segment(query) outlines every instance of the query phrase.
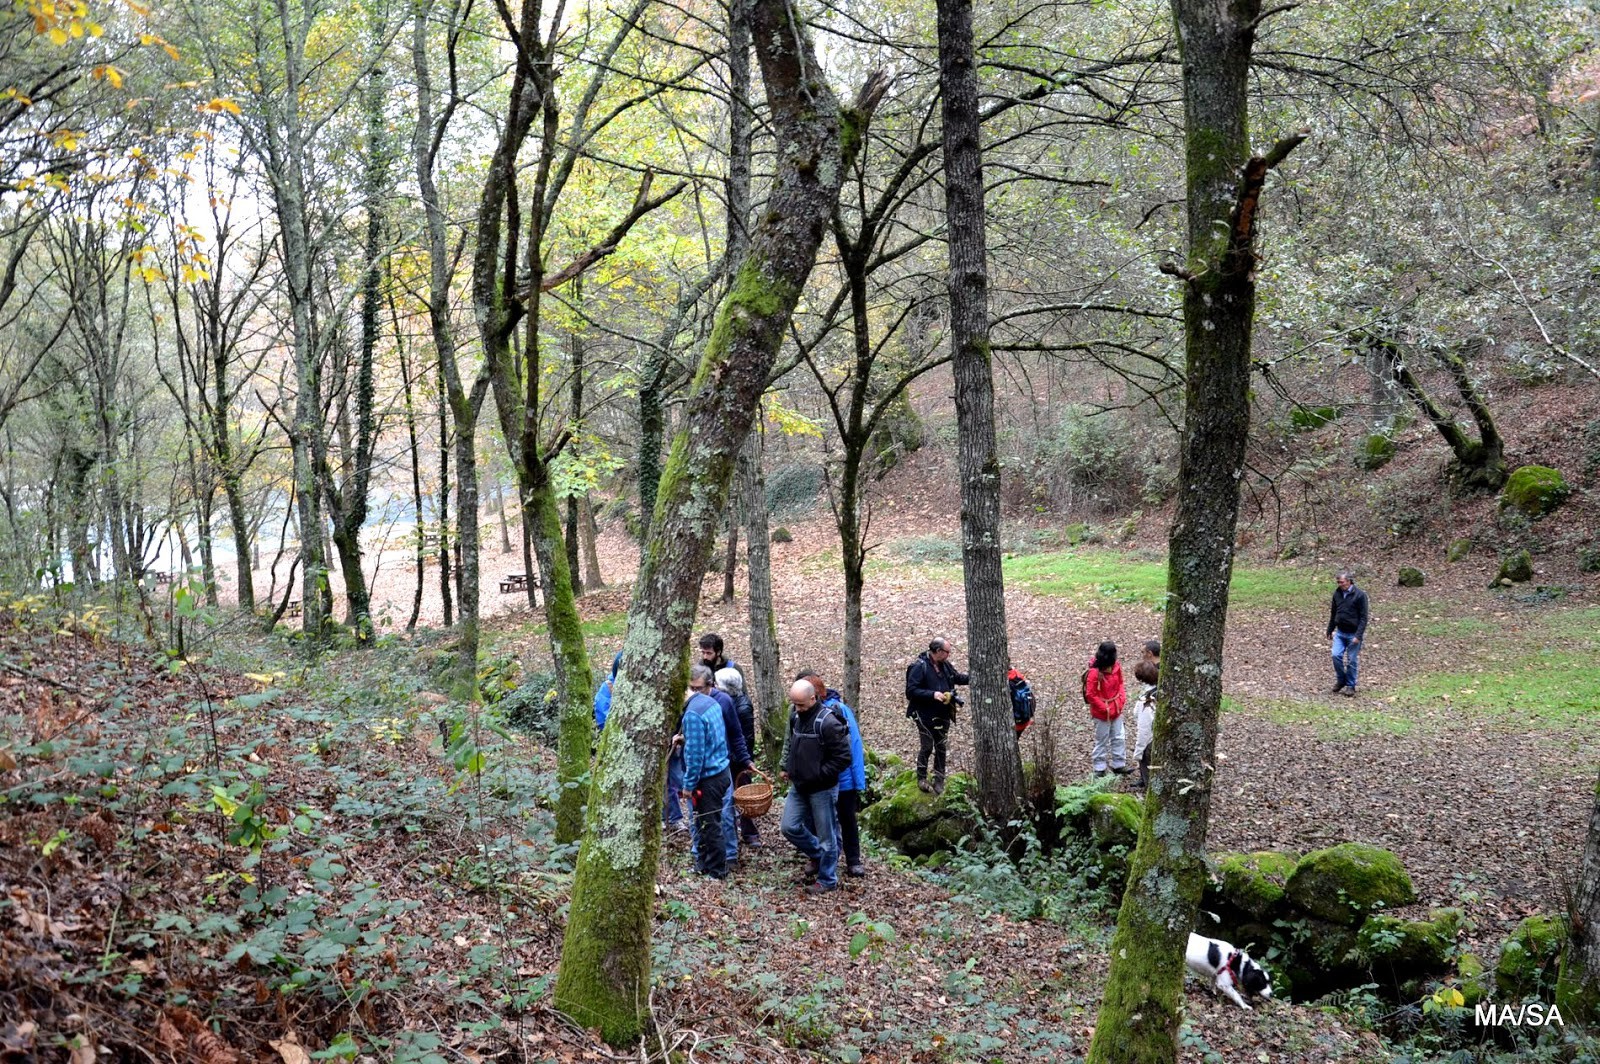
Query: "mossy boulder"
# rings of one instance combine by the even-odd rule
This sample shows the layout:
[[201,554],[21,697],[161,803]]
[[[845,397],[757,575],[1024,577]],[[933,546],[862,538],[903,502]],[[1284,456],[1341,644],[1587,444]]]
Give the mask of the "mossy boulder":
[[1420,569],[1406,565],[1398,570],[1398,585],[1407,588],[1419,588],[1424,586],[1426,581],[1425,575]]
[[770,536],[771,542],[780,544],[793,542],[793,535],[785,526],[779,526],[771,532]]
[[1063,530],[1067,543],[1071,546],[1081,545],[1089,536],[1089,526],[1082,522],[1076,522],[1067,525]]
[[1398,979],[1438,973],[1446,969],[1464,920],[1463,910],[1451,908],[1436,911],[1423,921],[1401,919],[1387,914],[1375,914],[1367,918],[1358,932],[1358,943],[1362,954],[1375,969],[1385,970]]
[[1544,516],[1559,507],[1570,495],[1572,490],[1558,470],[1546,466],[1526,465],[1513,471],[1503,488],[1500,502],[1501,508],[1514,508],[1533,518]]
[[923,856],[939,850],[953,850],[961,839],[977,829],[965,797],[975,784],[968,774],[951,775],[943,795],[928,794],[919,790],[914,772],[904,771],[884,780],[882,798],[865,808],[861,815],[862,824],[876,836],[894,845],[909,856]]
[[1309,431],[1330,423],[1338,418],[1342,412],[1338,406],[1329,405],[1317,407],[1296,407],[1289,414],[1290,425],[1297,431]]
[[1509,586],[1514,583],[1523,583],[1531,580],[1534,574],[1531,556],[1528,550],[1524,549],[1510,554],[1503,558],[1496,575],[1490,586]]
[[1503,945],[1495,969],[1495,981],[1500,997],[1515,1001],[1530,995],[1546,994],[1555,987],[1558,961],[1567,937],[1567,928],[1564,920],[1556,916],[1536,915],[1521,921]]
[[1367,471],[1374,471],[1388,464],[1394,457],[1397,449],[1394,440],[1385,435],[1376,433],[1366,436],[1356,456],[1355,464],[1360,468]]
[[1280,953],[1272,968],[1276,982],[1282,980],[1285,990],[1291,989],[1296,1000],[1308,1000],[1332,991],[1366,982],[1368,978],[1360,962],[1360,947],[1356,929],[1342,924],[1306,916],[1292,922],[1290,930],[1279,938]]
[[1142,802],[1135,795],[1103,791],[1089,799],[1087,812],[1088,830],[1096,851],[1095,863],[1101,880],[1120,886],[1125,883],[1129,858],[1137,845],[1143,816]]
[[862,809],[870,806],[882,799],[890,789],[890,782],[898,782],[897,778],[907,771],[904,761],[897,755],[868,748],[865,753],[867,788],[862,797]]
[[1469,537],[1463,537],[1453,540],[1448,546],[1446,556],[1448,563],[1458,563],[1467,558],[1471,553],[1475,545],[1473,539]]
[[1346,843],[1311,853],[1302,858],[1288,879],[1285,888],[1289,900],[1299,909],[1323,920],[1352,927],[1360,924],[1363,918],[1376,910],[1407,905],[1416,900],[1415,889],[1401,862],[1392,852],[1360,843]]
[[1283,906],[1286,896],[1285,885],[1301,859],[1299,855],[1272,851],[1252,853],[1226,853],[1214,856],[1210,862],[1210,887],[1221,904],[1257,920],[1264,920]]
[[1488,997],[1492,984],[1492,977],[1481,958],[1467,951],[1457,958],[1455,985],[1462,993],[1465,1000],[1464,1004],[1466,1008],[1473,1008]]

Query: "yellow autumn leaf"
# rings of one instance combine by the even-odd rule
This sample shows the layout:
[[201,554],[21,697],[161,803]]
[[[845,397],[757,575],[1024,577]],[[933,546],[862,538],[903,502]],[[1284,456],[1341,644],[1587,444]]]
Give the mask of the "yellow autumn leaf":
[[66,32],[60,28],[56,27],[49,30],[48,37],[51,42],[59,46],[67,44],[68,36]]
[[171,59],[177,61],[180,57],[180,52],[176,47],[169,43],[164,43],[163,48],[166,53]]
[[103,28],[97,23],[91,22],[87,22],[85,26],[90,36],[96,38],[103,36]]

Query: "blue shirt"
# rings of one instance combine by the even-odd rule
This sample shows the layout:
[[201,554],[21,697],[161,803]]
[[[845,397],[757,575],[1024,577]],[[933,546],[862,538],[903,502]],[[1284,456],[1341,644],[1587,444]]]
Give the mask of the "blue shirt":
[[866,789],[864,744],[860,734],[857,719],[849,706],[845,704],[837,691],[828,689],[823,703],[830,706],[845,720],[849,736],[851,755],[851,766],[840,773],[838,786],[841,791],[853,790],[863,793]]
[[687,700],[681,728],[684,739],[684,754],[683,789],[692,789],[703,779],[716,776],[729,769],[729,754],[726,728],[723,722],[721,708],[715,700],[703,694],[694,694]]
[[603,729],[611,707],[613,682],[611,679],[607,679],[596,692],[594,700],[594,718],[597,729]]

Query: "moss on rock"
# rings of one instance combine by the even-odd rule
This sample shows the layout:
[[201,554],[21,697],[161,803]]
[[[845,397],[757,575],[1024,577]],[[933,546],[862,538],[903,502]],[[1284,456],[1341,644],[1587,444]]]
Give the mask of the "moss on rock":
[[1516,927],[1503,945],[1495,970],[1495,982],[1501,996],[1514,1000],[1552,990],[1555,986],[1557,965],[1567,934],[1566,921],[1556,916],[1536,915],[1527,918]]
[[1447,549],[1446,559],[1449,563],[1458,563],[1470,555],[1475,545],[1473,539],[1469,537],[1461,537],[1452,541]]
[[1228,853],[1217,855],[1212,859],[1211,879],[1217,895],[1228,905],[1258,920],[1264,919],[1282,904],[1285,898],[1285,885],[1301,858],[1296,854],[1271,851],[1252,853]]
[[1445,969],[1463,923],[1464,915],[1461,909],[1450,908],[1436,911],[1425,921],[1406,920],[1385,914],[1376,914],[1367,918],[1358,932],[1358,941],[1363,956],[1374,966],[1383,965],[1399,978],[1437,973]]
[[1502,508],[1514,507],[1530,517],[1541,517],[1559,507],[1570,495],[1572,490],[1558,470],[1546,466],[1526,465],[1513,471],[1503,489],[1500,504]]
[[1531,580],[1534,574],[1530,553],[1525,548],[1510,554],[1503,558],[1496,575],[1490,586],[1506,586]]
[[862,826],[878,837],[893,844],[908,856],[921,856],[940,850],[953,850],[962,838],[972,833],[976,827],[964,797],[976,785],[969,774],[956,774],[948,779],[945,793],[941,795],[926,794],[918,788],[915,773],[904,770],[884,781],[882,797],[861,813]]
[[1358,467],[1367,471],[1374,471],[1383,467],[1393,459],[1397,449],[1394,440],[1383,434],[1374,433],[1367,436],[1360,447],[1355,462]]
[[1424,586],[1426,581],[1425,575],[1419,568],[1408,566],[1399,568],[1397,581],[1399,586],[1409,588],[1419,588]]
[[1473,1008],[1488,997],[1491,986],[1491,978],[1482,959],[1476,955],[1469,952],[1461,954],[1456,963],[1456,985],[1463,995],[1465,1008]]
[[1337,406],[1330,405],[1317,407],[1296,407],[1290,413],[1290,424],[1297,431],[1309,431],[1330,423],[1340,417],[1342,410]]
[[1296,907],[1318,918],[1342,925],[1355,926],[1368,914],[1376,910],[1410,904],[1416,900],[1415,888],[1399,859],[1390,851],[1358,843],[1345,843],[1306,855],[1298,864],[1286,883],[1286,895]]

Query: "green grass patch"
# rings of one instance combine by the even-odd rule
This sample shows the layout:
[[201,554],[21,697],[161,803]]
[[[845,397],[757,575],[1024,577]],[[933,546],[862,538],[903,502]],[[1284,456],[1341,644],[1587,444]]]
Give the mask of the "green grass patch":
[[1579,648],[1564,646],[1536,648],[1514,659],[1486,660],[1479,670],[1434,673],[1413,678],[1398,685],[1393,694],[1395,700],[1435,706],[1448,706],[1457,711],[1487,714],[1558,726],[1591,724],[1600,719],[1600,666],[1593,647]]
[[[1008,586],[1016,586],[1036,594],[1065,597],[1080,602],[1101,598],[1121,603],[1161,609],[1166,599],[1167,567],[1165,560],[1140,560],[1110,550],[1078,549],[1009,558],[1003,563]],[[1236,566],[1231,580],[1230,605],[1236,607],[1290,609],[1315,605],[1326,592],[1327,575],[1315,571],[1282,566]]]
[[1314,727],[1319,738],[1326,740],[1342,740],[1376,735],[1411,736],[1420,730],[1422,721],[1416,713],[1389,704],[1382,707],[1366,707],[1343,700],[1335,700],[1338,704],[1283,699],[1253,702],[1252,707],[1273,723],[1285,726]]

